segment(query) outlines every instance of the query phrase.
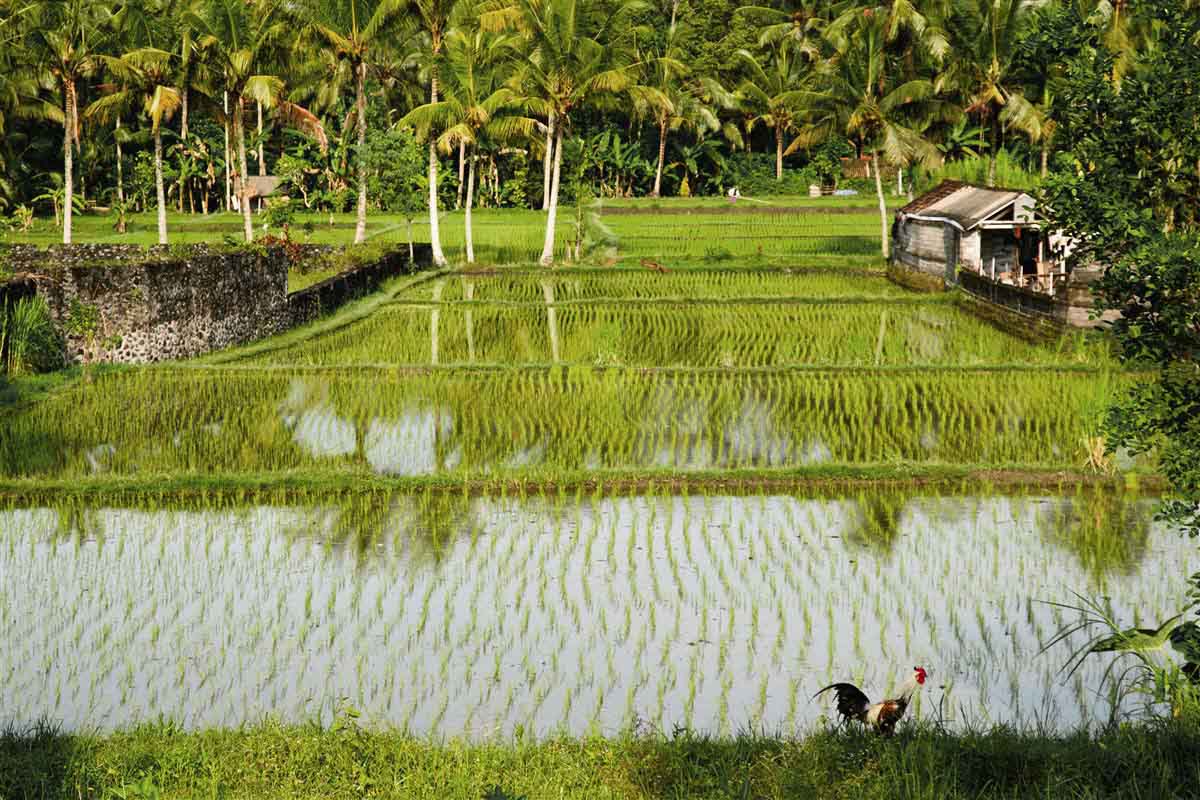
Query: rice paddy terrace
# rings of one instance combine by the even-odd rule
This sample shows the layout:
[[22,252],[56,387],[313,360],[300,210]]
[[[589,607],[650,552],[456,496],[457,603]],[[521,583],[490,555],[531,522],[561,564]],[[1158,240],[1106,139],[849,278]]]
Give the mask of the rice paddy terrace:
[[[1083,477],[1099,414],[1113,391],[1130,381],[1095,342],[1069,338],[1054,346],[1031,344],[979,321],[946,296],[911,293],[890,283],[862,247],[863,215],[832,214],[807,237],[773,241],[772,214],[693,217],[624,213],[603,218],[619,252],[608,267],[455,269],[418,275],[308,329],[192,362],[104,372],[4,412],[0,441],[0,626],[17,646],[0,649],[0,710],[20,724],[47,717],[72,728],[112,728],[164,716],[189,727],[230,726],[272,715],[291,720],[324,717],[346,702],[372,723],[446,736],[614,732],[638,721],[710,731],[787,731],[816,722],[823,709],[807,697],[832,679],[851,678],[879,691],[918,662],[935,676],[917,711],[953,723],[1004,722],[1066,728],[1108,718],[1102,663],[1088,663],[1066,683],[1057,672],[1069,651],[1038,653],[1068,618],[1043,600],[1069,600],[1071,590],[1106,596],[1118,617],[1148,619],[1174,611],[1174,586],[1158,577],[1200,569],[1194,549],[1152,519],[1152,501]],[[1144,473],[1154,465],[1118,458],[1123,469]]]

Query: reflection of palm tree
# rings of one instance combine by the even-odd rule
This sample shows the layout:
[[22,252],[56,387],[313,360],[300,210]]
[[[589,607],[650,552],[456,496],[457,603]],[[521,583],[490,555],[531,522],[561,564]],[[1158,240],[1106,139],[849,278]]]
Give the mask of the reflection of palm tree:
[[432,490],[413,498],[414,503],[408,520],[408,538],[414,557],[421,555],[439,565],[444,557],[447,547],[457,536],[467,534],[477,525],[473,505],[473,498],[464,491],[444,490]]
[[100,539],[103,533],[102,525],[97,509],[91,508],[75,502],[70,502],[57,507],[57,535],[61,537],[73,536],[80,540],[92,538]]
[[348,496],[338,495],[336,501],[339,512],[330,538],[333,543],[351,549],[361,557],[373,551],[376,544],[380,542],[388,521],[393,515],[397,507],[394,495],[389,492],[368,492]]
[[1055,545],[1067,549],[1077,557],[1085,571],[1096,581],[1110,573],[1132,574],[1144,557],[1150,534],[1151,513],[1145,505],[1112,491],[1097,491],[1066,498],[1049,506],[1039,520],[1043,538]]
[[898,494],[873,493],[857,498],[858,516],[854,524],[846,530],[845,539],[858,546],[863,547],[885,554],[890,553],[899,537],[903,513],[908,499]]

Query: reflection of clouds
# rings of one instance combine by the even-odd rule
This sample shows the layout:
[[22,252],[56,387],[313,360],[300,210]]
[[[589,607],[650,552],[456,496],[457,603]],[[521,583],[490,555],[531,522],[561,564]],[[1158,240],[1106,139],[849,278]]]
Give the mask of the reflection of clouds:
[[725,440],[728,445],[729,457],[726,464],[730,466],[740,463],[747,463],[757,466],[777,466],[787,462],[787,453],[793,448],[790,436],[776,425],[770,401],[752,394],[744,400],[739,414],[725,429]]
[[[457,448],[439,459],[438,444],[454,432],[453,418],[448,412],[430,408],[419,408],[404,412],[397,420],[375,417],[370,421],[363,439],[363,450],[367,462],[375,472],[392,475],[421,475],[456,467],[461,460],[461,449]],[[329,401],[328,385],[297,378],[291,381],[287,396],[280,405],[282,423],[292,431],[294,440],[314,456],[336,457],[356,454],[358,446],[358,428],[354,422],[340,415]]]
[[541,464],[545,460],[546,448],[544,443],[540,441],[528,447],[522,448],[513,453],[505,463],[505,467],[510,468],[516,468]]
[[[428,409],[408,411],[395,422],[377,418],[372,420],[366,433],[365,446],[366,459],[375,472],[391,475],[419,475],[435,473],[438,469],[438,442],[453,433],[453,420],[449,413]],[[457,465],[461,458],[461,450],[457,448],[444,459],[443,467],[449,469]]]
[[284,423],[293,429],[293,439],[315,456],[340,456],[354,454],[356,447],[356,433],[354,424],[337,415],[333,407],[323,406],[305,411],[297,416],[284,415]]
[[84,452],[84,458],[88,465],[91,472],[96,473],[108,472],[111,467],[111,461],[116,452],[115,446],[110,443],[104,443]]
[[833,457],[831,449],[819,438],[814,438],[804,442],[798,454],[798,460],[801,465],[811,465],[825,463],[831,461]]
[[292,430],[294,441],[315,456],[339,456],[353,454],[356,449],[356,433],[354,424],[339,416],[328,400],[328,385],[295,378],[290,383],[287,397],[280,405],[281,419],[284,425]]

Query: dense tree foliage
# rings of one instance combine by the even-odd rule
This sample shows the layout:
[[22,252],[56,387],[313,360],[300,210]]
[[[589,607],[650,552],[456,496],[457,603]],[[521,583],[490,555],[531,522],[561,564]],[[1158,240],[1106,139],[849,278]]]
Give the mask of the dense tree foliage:
[[[1105,62],[1092,71],[1097,98],[1127,86],[1133,92],[1197,11],[1195,0],[1175,3],[1173,22],[1161,20],[1155,0],[1113,3],[1096,0],[769,0],[753,5],[723,0],[19,0],[0,0],[0,127],[0,211],[54,213],[68,242],[75,210],[106,204],[118,214],[155,204],[161,240],[167,240],[165,208],[200,212],[239,208],[252,238],[249,171],[283,177],[286,191],[310,209],[357,211],[356,241],[365,238],[368,212],[394,203],[372,192],[364,156],[371,131],[410,127],[428,148],[425,190],[437,259],[439,212],[449,206],[520,203],[545,209],[550,244],[560,195],[568,202],[578,186],[597,196],[719,193],[734,185],[756,192],[801,191],[842,180],[837,159],[851,154],[876,160],[869,179],[854,188],[884,194],[880,171],[923,172],[946,159],[980,156],[994,180],[997,161],[1016,162],[1032,173],[1047,172],[1062,129],[1081,126],[1071,95],[1086,90],[1078,61],[1084,51]],[[1160,121],[1162,131],[1190,124],[1181,111]],[[585,164],[561,164],[572,153],[590,154]],[[1142,165],[1161,172],[1175,154]]]
[[[1089,37],[1071,36],[1073,53],[1055,84],[1056,143],[1062,150],[1044,187],[1044,198],[1051,220],[1077,242],[1070,257],[1079,265],[1101,264],[1106,268],[1096,294],[1101,309],[1121,312],[1111,327],[1124,359],[1157,373],[1155,379],[1140,382],[1109,411],[1106,428],[1110,446],[1155,452],[1173,493],[1162,514],[1194,536],[1200,535],[1200,11],[1178,0],[1145,0],[1137,5],[1130,29],[1148,37],[1141,51],[1131,57],[1128,39],[1100,31]],[[1200,624],[1192,620],[1173,630],[1172,640],[1189,660],[1189,668],[1200,673]],[[1200,574],[1191,577],[1196,599],[1200,599]]]

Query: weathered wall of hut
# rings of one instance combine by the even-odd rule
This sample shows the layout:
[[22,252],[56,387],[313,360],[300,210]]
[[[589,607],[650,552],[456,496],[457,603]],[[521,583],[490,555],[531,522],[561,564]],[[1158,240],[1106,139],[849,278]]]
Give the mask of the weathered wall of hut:
[[897,223],[894,232],[892,246],[893,259],[906,268],[942,279],[946,279],[957,259],[956,247],[957,237],[954,229],[941,223],[908,218]]
[[960,237],[959,252],[959,262],[962,266],[979,270],[982,260],[982,244],[981,233],[978,229],[964,234]]
[[[407,251],[392,253],[294,295],[287,294],[290,260],[282,248],[247,248],[219,249],[200,246],[146,248],[124,245],[73,245],[47,248],[12,246],[0,252],[23,283],[35,285],[37,294],[44,297],[66,341],[68,360],[78,361],[89,348],[95,360],[123,363],[143,363],[190,357],[263,338],[310,320],[371,289],[388,276],[412,270]],[[95,325],[90,349],[87,336],[72,328],[71,318],[80,309],[94,310]],[[321,257],[329,248],[301,249],[301,257]]]

